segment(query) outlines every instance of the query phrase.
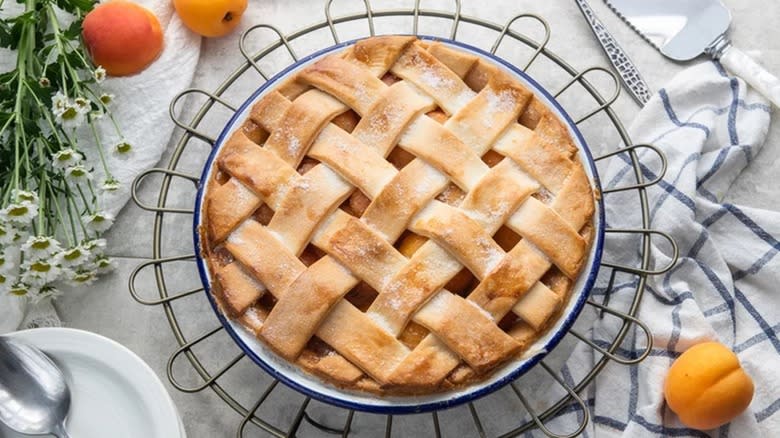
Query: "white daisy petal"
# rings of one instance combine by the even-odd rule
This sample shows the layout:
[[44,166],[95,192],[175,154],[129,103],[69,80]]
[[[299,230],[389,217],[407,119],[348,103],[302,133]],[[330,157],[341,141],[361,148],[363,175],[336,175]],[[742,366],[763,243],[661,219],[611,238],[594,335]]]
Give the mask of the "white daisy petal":
[[58,241],[52,237],[48,236],[30,236],[27,240],[21,247],[23,253],[26,259],[33,260],[38,260],[50,258],[53,255],[61,251],[61,247]]
[[92,253],[82,245],[77,245],[77,246],[64,250],[59,254],[61,263],[64,267],[71,267],[78,266],[82,265],[90,259],[92,255]]
[[86,215],[81,218],[82,222],[90,229],[97,232],[102,232],[110,228],[114,221],[114,217],[110,214],[105,212],[97,212],[90,215]]
[[83,159],[82,154],[75,150],[71,148],[67,148],[59,151],[53,154],[51,158],[52,166],[58,169],[66,169],[66,168],[78,165]]
[[75,183],[84,182],[88,181],[93,179],[93,175],[84,165],[79,164],[74,166],[69,167],[65,170],[65,174],[66,178]]
[[37,216],[38,210],[36,205],[26,201],[22,201],[22,202],[10,204],[0,211],[0,216],[7,221],[19,225],[28,225]]
[[22,281],[27,284],[38,286],[42,286],[52,282],[58,279],[63,269],[57,265],[54,259],[40,259],[27,261],[22,266]]
[[93,76],[94,78],[98,84],[102,83],[105,80],[106,76],[106,71],[102,66],[98,66],[93,72]]
[[69,100],[61,91],[57,91],[57,92],[52,98],[52,113],[58,116],[62,114],[69,105]]

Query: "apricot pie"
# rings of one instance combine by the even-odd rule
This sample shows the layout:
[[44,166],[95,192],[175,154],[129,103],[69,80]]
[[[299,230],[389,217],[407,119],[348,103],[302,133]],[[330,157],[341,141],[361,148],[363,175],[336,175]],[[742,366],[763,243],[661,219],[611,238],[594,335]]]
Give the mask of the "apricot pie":
[[391,394],[426,394],[485,379],[490,371],[523,353],[557,318],[588,256],[593,233],[594,192],[566,127],[550,109],[512,75],[485,58],[439,43],[402,35],[368,38],[305,66],[278,87],[266,91],[218,152],[202,199],[201,250],[212,277],[211,291],[225,314],[236,319],[281,357],[339,386]]

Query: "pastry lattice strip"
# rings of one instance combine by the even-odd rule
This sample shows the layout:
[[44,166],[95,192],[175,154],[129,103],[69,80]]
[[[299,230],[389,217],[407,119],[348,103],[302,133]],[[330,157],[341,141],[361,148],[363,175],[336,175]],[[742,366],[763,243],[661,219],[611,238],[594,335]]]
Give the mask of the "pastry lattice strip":
[[[305,344],[283,329],[306,314],[317,313],[321,317],[302,323],[316,329],[318,335],[381,383],[402,382],[425,359],[438,358],[440,381],[462,358],[477,369],[489,367],[519,347],[509,339],[503,339],[494,323],[515,306],[523,314],[518,298],[531,289],[529,296],[545,297],[544,286],[537,282],[551,264],[531,242],[545,243],[540,234],[568,236],[574,247],[574,261],[550,249],[562,271],[575,275],[584,252],[584,240],[577,234],[575,209],[563,208],[564,218],[529,195],[539,187],[516,164],[528,159],[543,163],[551,160],[525,154],[521,147],[532,133],[514,122],[528,100],[528,94],[494,80],[476,96],[453,73],[416,45],[407,47],[391,71],[406,80],[389,87],[365,77],[366,70],[351,71],[352,62],[331,56],[301,75],[302,79],[329,92],[364,117],[350,136],[327,122],[345,108],[321,91],[309,90],[290,103],[281,95],[265,99],[257,120],[272,132],[264,148],[236,147],[245,153],[233,155],[237,161],[254,156],[248,163],[269,162],[270,179],[258,182],[258,167],[244,166],[255,171],[253,176],[241,171],[241,162],[231,163],[229,151],[222,164],[233,177],[247,183],[251,190],[238,183],[223,186],[243,195],[259,193],[276,212],[267,229],[249,220],[228,238],[227,248],[250,269],[259,263],[258,239],[270,239],[281,246],[266,249],[267,254],[278,254],[286,249],[296,256],[306,245],[309,236],[299,232],[303,221],[314,234],[313,243],[336,258],[324,257],[306,270],[299,261],[287,276],[275,272],[276,282],[260,269],[255,272],[279,300],[259,334],[286,356],[294,359]],[[375,321],[393,337],[382,337],[381,361],[367,360],[348,348],[351,344],[364,345],[366,339],[356,339],[338,323],[357,319],[373,334]],[[483,282],[468,298],[482,310],[440,288],[461,269],[462,260]],[[438,276],[417,300],[399,300],[411,304],[407,312],[398,312],[392,302],[399,294],[412,290],[409,273],[425,271],[434,261],[444,266],[425,275]],[[399,172],[382,159],[396,143],[392,131],[371,129],[373,123],[393,124],[392,118],[405,129],[397,140],[400,146],[420,157]],[[361,278],[381,293],[366,317],[342,298]],[[432,238],[408,261],[390,245],[407,226],[406,218],[413,216],[410,229]],[[373,201],[360,221],[338,210],[328,215],[351,191],[354,183]],[[433,331],[411,354],[394,338],[410,317]],[[505,222],[525,238],[506,256],[490,236]],[[460,210],[432,200],[451,180],[468,192]],[[420,194],[401,221],[387,221],[386,206],[398,207],[392,195],[409,195],[409,189]],[[420,113],[433,105],[420,88],[431,94],[438,105],[454,114],[442,127]],[[511,158],[490,169],[479,159],[500,134],[494,148]],[[324,162],[300,178],[295,171],[308,143],[314,141],[307,154]],[[441,307],[451,310],[450,315],[472,315],[480,331],[442,316]],[[542,174],[540,178],[552,191],[567,191],[565,179]],[[469,239],[440,232],[448,222],[459,223],[460,229],[474,231]],[[491,192],[514,194],[508,200],[488,197],[491,186],[502,182],[516,186]],[[459,351],[456,356],[439,342],[476,335],[475,343],[451,342],[447,344]],[[485,123],[473,110],[488,111],[491,105],[505,105]],[[310,208],[305,221],[295,208],[284,207],[302,203]],[[375,260],[360,253],[366,245],[376,249]],[[297,102],[301,108],[319,108],[318,114],[297,113]],[[496,348],[497,353],[478,349],[483,341]],[[404,111],[389,107],[400,102],[412,102]],[[471,238],[478,240],[479,255],[470,250]],[[311,299],[311,294],[324,290],[324,300]],[[497,285],[509,296],[493,297]],[[344,240],[337,236],[362,236],[362,240]],[[304,114],[308,123],[289,123]],[[475,131],[494,128],[493,136]],[[345,84],[338,80],[346,76],[353,80]],[[488,205],[478,205],[482,193]],[[476,151],[457,139],[466,139]],[[517,284],[504,285],[509,277]],[[567,158],[558,152],[558,161]],[[260,204],[259,197],[249,203]]]

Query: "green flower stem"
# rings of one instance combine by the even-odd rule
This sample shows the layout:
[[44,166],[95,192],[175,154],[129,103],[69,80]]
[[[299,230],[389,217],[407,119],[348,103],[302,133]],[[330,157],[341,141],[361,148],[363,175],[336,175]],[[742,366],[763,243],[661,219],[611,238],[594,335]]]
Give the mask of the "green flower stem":
[[111,178],[111,173],[106,163],[103,150],[103,145],[98,134],[95,125],[90,115],[88,122],[90,126],[92,132],[95,139],[98,152],[100,159],[102,165],[107,178]]
[[86,238],[88,234],[88,231],[81,220],[80,216],[78,213],[78,208],[75,203],[75,199],[74,194],[70,189],[69,185],[66,181],[64,185],[66,192],[66,199],[68,203],[68,211],[72,222],[73,220],[73,214],[75,211],[77,220],[75,220],[80,226],[83,232],[84,238]]
[[[38,235],[48,234],[47,229],[44,224],[44,221],[48,219],[48,215],[46,215],[46,196],[48,181],[47,172],[45,168],[41,167],[39,174],[38,194],[39,198],[38,210],[38,227],[37,231]],[[43,145],[44,141],[38,140],[39,147],[37,149],[39,158],[43,161],[42,158],[44,146]]]
[[80,78],[66,56],[67,54],[63,45],[61,36],[62,32],[59,26],[59,22],[54,12],[53,8],[49,5],[47,8],[47,12],[49,16],[50,22],[55,35],[55,42],[58,50],[64,62],[61,66],[66,66],[73,82],[74,88],[77,94],[81,95]]
[[54,122],[51,118],[50,112],[46,111],[44,106],[32,88],[25,81],[25,87],[29,90],[31,95],[39,106],[45,110],[41,111],[56,140],[60,147],[64,147],[61,139],[59,135],[59,129],[55,126]]
[[53,186],[50,185],[48,188],[52,200],[54,204],[58,223],[62,225],[63,232],[68,240],[70,248],[74,245],[77,240],[77,233],[75,223],[73,219],[72,215],[68,214],[69,223],[71,228],[72,236],[68,234],[67,228],[62,211],[58,197],[54,190]]

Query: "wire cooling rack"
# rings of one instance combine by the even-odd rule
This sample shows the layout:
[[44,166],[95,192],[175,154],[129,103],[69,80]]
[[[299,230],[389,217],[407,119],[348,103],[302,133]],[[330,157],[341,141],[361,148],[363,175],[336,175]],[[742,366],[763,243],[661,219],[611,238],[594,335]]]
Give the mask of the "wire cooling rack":
[[[527,396],[516,382],[511,382],[509,393],[519,401],[526,412],[513,412],[516,424],[494,435],[505,437],[514,436],[537,428],[550,437],[572,437],[582,432],[589,421],[589,411],[580,394],[610,362],[625,366],[636,365],[648,355],[652,347],[652,337],[647,326],[635,318],[648,276],[661,274],[673,266],[677,258],[677,248],[671,237],[661,231],[649,229],[649,212],[646,188],[659,182],[666,169],[666,159],[662,152],[651,145],[633,144],[612,107],[619,93],[618,80],[612,72],[602,67],[594,67],[579,71],[547,48],[551,29],[545,20],[535,14],[518,14],[501,25],[461,14],[461,0],[454,0],[451,11],[422,9],[419,0],[410,9],[374,10],[368,0],[361,0],[366,10],[335,16],[332,10],[333,0],[328,0],[325,6],[325,20],[286,35],[271,25],[261,24],[247,29],[239,40],[239,49],[245,61],[212,92],[201,89],[188,89],[177,95],[171,103],[170,114],[174,122],[184,130],[166,167],[149,169],[138,176],[132,185],[132,198],[139,207],[154,214],[152,250],[152,259],[138,266],[129,278],[130,293],[139,304],[162,307],[179,346],[168,360],[167,373],[170,381],[180,392],[195,393],[209,388],[242,417],[236,428],[237,438],[245,436],[251,423],[266,434],[281,437],[297,436],[304,421],[316,432],[349,436],[357,430],[353,422],[360,413],[335,407],[320,420],[309,414],[312,400],[306,396],[298,405],[289,425],[274,424],[269,415],[260,413],[269,398],[282,387],[271,377],[266,387],[255,387],[249,384],[230,389],[223,381],[244,355],[243,351],[217,368],[205,364],[207,354],[196,348],[223,329],[216,318],[217,327],[194,336],[187,334],[189,321],[174,309],[173,302],[192,295],[202,298],[203,287],[183,291],[169,290],[170,270],[164,266],[188,262],[193,276],[197,277],[194,253],[169,256],[163,254],[163,238],[191,239],[189,227],[171,227],[164,219],[171,215],[192,215],[193,209],[171,207],[169,196],[173,181],[179,178],[191,181],[196,190],[200,178],[179,170],[182,156],[195,153],[186,148],[194,138],[213,146],[216,138],[198,129],[202,121],[218,104],[234,112],[238,107],[225,99],[225,91],[237,81],[254,74],[257,87],[277,71],[265,71],[261,65],[278,51],[287,52],[293,61],[305,53],[297,53],[292,44],[319,31],[331,34],[319,48],[341,41],[340,25],[361,23],[373,36],[378,22],[384,19],[411,18],[411,28],[394,28],[392,32],[419,34],[424,20],[436,20],[439,26],[449,26],[449,39],[458,40],[464,24],[479,32],[492,34],[494,38],[490,52],[494,54],[510,42],[527,50],[524,61],[501,55],[524,70],[543,62],[548,70],[552,69],[566,77],[554,94],[568,112],[572,114],[562,96],[565,92],[575,95],[567,101],[590,102],[594,105],[575,120],[578,127],[596,115],[604,116],[609,133],[601,138],[585,135],[588,143],[618,140],[625,147],[594,158],[597,163],[605,163],[619,155],[632,167],[634,181],[630,185],[602,190],[602,194],[608,204],[611,192],[627,192],[635,194],[641,226],[634,229],[606,228],[607,235],[632,234],[638,239],[639,262],[635,267],[602,261],[600,276],[605,276],[607,285],[602,303],[591,297],[586,303],[603,317],[608,314],[621,320],[621,326],[611,342],[598,344],[574,328],[567,333],[577,342],[585,343],[602,357],[571,385],[544,359],[537,367],[549,377],[550,383],[560,385],[564,395],[555,402],[543,407]],[[610,307],[608,301],[618,275],[634,276],[636,286],[629,291],[621,290],[623,299],[630,293],[628,310],[620,310]],[[668,265],[659,269],[650,269],[650,253],[653,235],[666,240],[671,247],[673,255]],[[178,101],[191,94],[205,95],[206,100],[188,124],[176,117]],[[565,409],[569,412],[578,410],[579,423],[574,430],[558,433],[551,431],[545,424]],[[141,182],[151,174],[160,174],[161,181],[156,204],[151,205],[140,200],[138,193]],[[643,148],[656,153],[661,164],[657,178],[649,181],[643,177],[638,151]],[[390,437],[406,417],[386,415],[369,430],[369,435]],[[629,333],[645,336],[636,345],[647,345],[641,354],[626,357],[618,354],[620,345]],[[474,431],[481,437],[489,436],[483,414],[476,403],[467,403]],[[157,290],[139,294],[136,285],[139,274],[151,268]],[[256,53],[248,49],[252,35],[259,30],[272,34],[271,43]],[[199,381],[191,385],[182,384],[175,371],[175,364],[184,360]],[[612,80],[613,90],[607,99],[590,78],[595,74],[607,75]],[[423,414],[429,418],[431,434],[438,437],[444,434],[439,412]],[[534,27],[540,36],[533,37],[512,29],[521,21],[524,29]],[[248,394],[256,394],[252,402],[242,402]],[[204,163],[208,154],[207,150],[200,153]],[[336,417],[340,424],[330,424]],[[463,429],[456,436],[464,436]]]

